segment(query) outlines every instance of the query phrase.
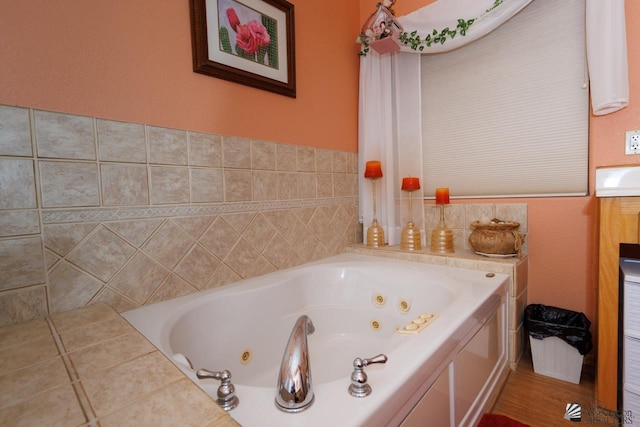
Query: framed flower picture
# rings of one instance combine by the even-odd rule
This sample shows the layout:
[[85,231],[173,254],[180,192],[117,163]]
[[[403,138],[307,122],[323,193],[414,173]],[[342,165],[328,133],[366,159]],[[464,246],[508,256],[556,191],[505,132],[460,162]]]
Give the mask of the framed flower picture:
[[190,0],[193,61],[194,71],[199,73],[296,98],[294,21],[294,6],[284,0]]

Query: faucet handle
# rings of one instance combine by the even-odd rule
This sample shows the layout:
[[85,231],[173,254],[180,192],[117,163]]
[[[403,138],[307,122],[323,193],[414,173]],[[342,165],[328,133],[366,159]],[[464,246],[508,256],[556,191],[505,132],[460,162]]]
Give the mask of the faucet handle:
[[239,401],[238,397],[235,394],[235,388],[231,381],[231,372],[227,370],[219,371],[216,372],[205,369],[200,369],[196,372],[196,376],[200,379],[213,379],[220,380],[221,383],[217,391],[217,397],[216,401],[225,411],[229,411],[233,409],[238,405]]
[[367,375],[364,371],[364,367],[376,363],[386,363],[388,359],[386,355],[380,354],[367,359],[356,358],[353,363],[354,369],[353,373],[351,375],[351,383],[348,389],[349,394],[355,397],[359,397],[359,398],[368,396],[372,391],[371,387],[367,382]]
[[371,358],[366,359],[362,359],[356,358],[354,361],[354,367],[358,367],[357,366],[356,364],[359,360],[362,365],[361,367],[365,367],[371,364],[378,363],[386,363],[388,359],[386,355],[382,354],[379,354]]

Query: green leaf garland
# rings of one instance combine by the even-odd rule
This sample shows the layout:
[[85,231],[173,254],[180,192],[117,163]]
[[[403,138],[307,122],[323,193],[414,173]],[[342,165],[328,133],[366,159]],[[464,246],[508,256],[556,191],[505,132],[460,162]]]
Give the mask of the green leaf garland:
[[[480,17],[468,20],[458,19],[455,29],[451,29],[447,27],[441,30],[434,29],[430,34],[428,34],[423,38],[419,35],[417,30],[400,32],[399,41],[408,46],[415,51],[424,51],[424,49],[430,47],[435,44],[443,45],[448,40],[455,38],[458,34],[465,37],[469,29],[475,22],[494,10],[504,2],[504,0],[494,0],[492,7],[486,10]],[[357,53],[361,56],[365,56],[369,51],[369,40],[362,32],[357,39],[364,47]]]

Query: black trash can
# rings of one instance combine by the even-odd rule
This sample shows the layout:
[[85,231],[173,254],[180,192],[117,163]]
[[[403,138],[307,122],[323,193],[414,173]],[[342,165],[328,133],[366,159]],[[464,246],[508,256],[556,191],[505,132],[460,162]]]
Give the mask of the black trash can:
[[593,348],[591,332],[589,330],[591,323],[584,313],[572,311],[557,307],[538,304],[531,304],[526,307],[524,315],[524,325],[530,340],[534,371],[540,374],[578,384],[580,380],[584,355]]

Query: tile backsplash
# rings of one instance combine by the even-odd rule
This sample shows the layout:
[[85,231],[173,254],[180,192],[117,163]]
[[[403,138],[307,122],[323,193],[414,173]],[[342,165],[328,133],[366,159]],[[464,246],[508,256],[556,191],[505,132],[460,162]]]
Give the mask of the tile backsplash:
[[336,254],[357,240],[358,221],[357,154],[175,129],[25,108],[0,105],[0,326],[43,317],[96,302],[106,302],[119,311],[203,290]]
[[[523,238],[521,253],[528,254],[528,205],[523,203],[515,204],[493,204],[489,203],[479,204],[464,204],[455,202],[445,206],[445,222],[448,228],[452,230],[454,241],[454,247],[462,249],[472,249],[468,239],[474,229],[471,225],[474,221],[479,221],[482,217],[493,218],[497,218],[506,221],[518,222],[520,226],[517,231]],[[440,212],[435,204],[425,204],[424,208],[426,248],[429,248],[431,241],[431,232],[438,226],[440,219]]]

